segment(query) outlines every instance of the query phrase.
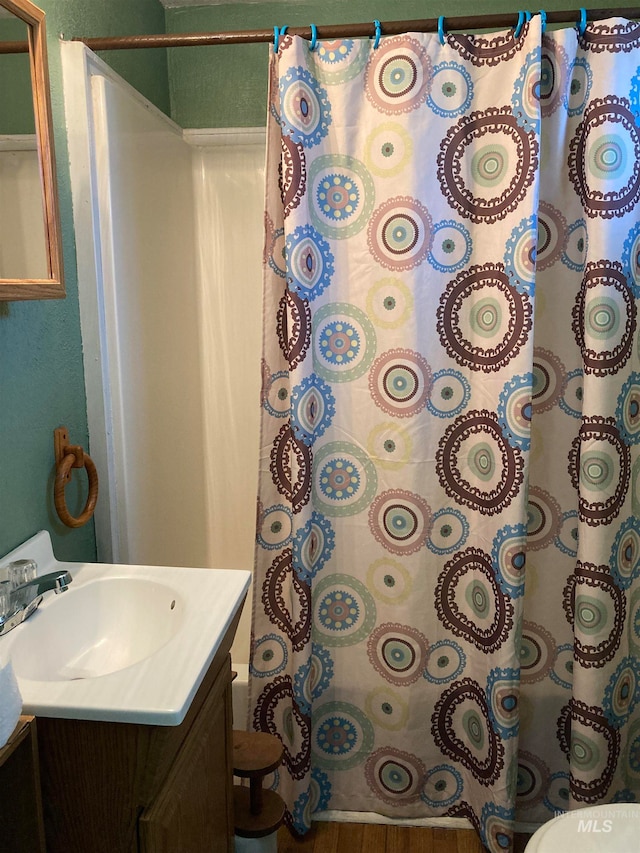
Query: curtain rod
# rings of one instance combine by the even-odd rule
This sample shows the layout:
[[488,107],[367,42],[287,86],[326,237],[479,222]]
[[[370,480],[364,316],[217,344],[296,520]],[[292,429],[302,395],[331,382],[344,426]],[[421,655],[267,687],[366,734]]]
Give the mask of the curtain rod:
[[[162,35],[142,35],[96,38],[77,37],[71,40],[82,42],[94,51],[124,49],[155,48],[272,42],[274,38],[273,29],[207,33],[170,33]],[[508,13],[469,16],[445,17],[445,30],[498,29],[516,26],[517,13]],[[317,39],[372,37],[376,34],[374,22],[350,24],[324,25],[317,26]],[[437,32],[439,18],[381,22],[381,35],[396,35],[408,32]],[[640,7],[624,7],[613,9],[587,9],[587,19],[592,21],[615,17],[640,18]],[[580,17],[580,9],[547,12],[546,19],[549,24],[576,24]],[[311,25],[287,28],[287,34],[297,35],[310,40],[312,36]]]

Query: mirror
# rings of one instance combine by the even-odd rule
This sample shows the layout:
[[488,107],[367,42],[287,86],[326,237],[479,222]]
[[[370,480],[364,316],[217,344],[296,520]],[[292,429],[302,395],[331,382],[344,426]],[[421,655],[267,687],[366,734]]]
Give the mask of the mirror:
[[62,265],[62,254],[50,99],[44,12],[28,0],[0,0],[0,72],[5,83],[0,91],[0,279],[0,300],[17,300],[59,298],[65,295]]

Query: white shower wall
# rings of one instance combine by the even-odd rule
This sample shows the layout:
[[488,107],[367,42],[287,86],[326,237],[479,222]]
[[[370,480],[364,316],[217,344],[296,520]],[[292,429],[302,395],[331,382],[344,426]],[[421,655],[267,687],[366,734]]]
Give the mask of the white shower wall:
[[[81,44],[62,44],[64,83],[78,262],[79,288],[91,454],[99,470],[101,493],[95,520],[99,561],[250,569],[253,564],[257,484],[261,335],[261,282],[264,132],[183,132]],[[247,601],[232,652],[234,663],[248,661],[251,603]]]

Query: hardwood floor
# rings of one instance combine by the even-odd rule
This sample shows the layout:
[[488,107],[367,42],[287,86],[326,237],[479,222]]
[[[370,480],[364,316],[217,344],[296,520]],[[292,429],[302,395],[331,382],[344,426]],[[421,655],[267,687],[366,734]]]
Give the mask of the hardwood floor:
[[[295,839],[283,825],[278,832],[278,853],[484,853],[484,849],[476,833],[472,830],[453,830],[438,828],[402,827],[386,825],[326,822],[314,822],[311,831],[301,839]],[[529,836],[517,835],[513,853],[523,853]]]

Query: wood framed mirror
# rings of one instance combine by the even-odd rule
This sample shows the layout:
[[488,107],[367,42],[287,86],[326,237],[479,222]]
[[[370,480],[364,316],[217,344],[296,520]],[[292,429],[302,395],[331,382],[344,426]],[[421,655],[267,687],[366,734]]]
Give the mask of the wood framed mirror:
[[28,0],[0,0],[0,61],[4,80],[3,109],[0,115],[0,270],[0,301],[61,298],[65,296],[60,225],[54,148],[44,12]]

